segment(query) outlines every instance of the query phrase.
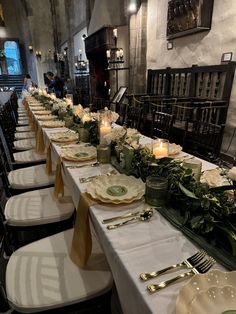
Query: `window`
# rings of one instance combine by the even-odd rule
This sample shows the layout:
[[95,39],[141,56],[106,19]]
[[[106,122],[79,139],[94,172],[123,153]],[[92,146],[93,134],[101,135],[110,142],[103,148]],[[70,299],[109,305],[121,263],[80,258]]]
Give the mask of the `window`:
[[18,43],[14,41],[6,41],[4,44],[4,50],[5,52],[6,60],[8,75],[18,75],[22,74],[21,64],[19,48]]

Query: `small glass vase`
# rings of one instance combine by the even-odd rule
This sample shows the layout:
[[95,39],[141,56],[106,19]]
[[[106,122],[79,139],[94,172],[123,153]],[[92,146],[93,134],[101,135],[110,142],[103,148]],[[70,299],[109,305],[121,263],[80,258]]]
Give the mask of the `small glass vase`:
[[73,126],[74,122],[73,120],[73,116],[66,116],[64,117],[65,127],[69,128]]
[[160,207],[164,206],[166,204],[167,196],[168,181],[167,179],[163,177],[153,176],[149,176],[146,181],[145,198],[146,203],[153,206]]
[[85,143],[89,142],[90,136],[89,132],[86,128],[82,127],[80,127],[79,130],[79,138],[81,142],[85,142]]
[[108,163],[110,163],[111,157],[111,149],[110,145],[98,145],[97,148],[97,160],[98,162],[103,164]]

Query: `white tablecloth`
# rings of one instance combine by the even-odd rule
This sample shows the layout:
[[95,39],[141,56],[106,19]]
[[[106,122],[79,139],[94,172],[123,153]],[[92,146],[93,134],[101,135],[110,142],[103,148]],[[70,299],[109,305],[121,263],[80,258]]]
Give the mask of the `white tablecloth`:
[[[106,206],[102,205],[95,205],[90,208],[90,219],[96,232],[108,261],[113,275],[124,314],[146,314],[150,313],[167,314],[174,314],[176,298],[180,289],[185,283],[178,283],[160,291],[156,294],[150,295],[146,289],[146,283],[139,280],[139,274],[146,271],[149,272],[160,269],[172,264],[179,262],[193,254],[199,249],[188,240],[181,232],[176,229],[157,212],[155,210],[153,218],[148,222],[139,222],[113,230],[109,231],[101,221],[106,218],[130,212],[132,210],[142,209],[147,206],[142,200],[128,205],[110,205]],[[95,169],[90,166],[79,168],[71,169],[64,166],[62,173],[64,182],[71,192],[75,206],[78,206],[80,194],[86,190],[86,184],[79,183],[79,178],[105,173],[112,169],[112,165],[101,165]],[[52,146],[52,159],[54,168],[60,153],[60,147],[54,144]],[[165,280],[178,274],[179,272],[174,273],[161,276],[148,282],[149,283],[156,283]],[[210,163],[203,161],[203,170],[210,169],[214,169],[216,166]],[[47,146],[49,133],[56,131],[51,129],[44,129],[44,138]],[[223,268],[215,264],[214,268]]]
[[[123,206],[101,205],[95,205],[90,208],[90,218],[111,268],[118,292],[124,314],[142,314],[146,313],[175,314],[175,303],[179,290],[185,283],[178,283],[153,295],[149,294],[146,289],[147,283],[139,281],[139,274],[144,271],[148,272],[160,269],[183,260],[196,252],[199,249],[194,245],[179,231],[171,226],[156,210],[153,217],[149,222],[140,222],[110,231],[106,229],[106,225],[102,224],[101,221],[106,218],[143,208],[148,205],[141,201],[132,204]],[[79,183],[79,178],[105,173],[112,169],[112,165],[101,165],[95,169],[90,166],[81,168],[71,169],[64,166],[62,172],[64,182],[71,192],[76,207],[79,201],[80,193],[86,191],[86,184]],[[60,152],[60,147],[52,144],[52,160],[57,160]],[[150,283],[158,282],[172,277],[173,273],[150,281]],[[210,163],[203,161],[203,169],[214,169],[216,166]],[[47,138],[48,133],[53,131],[46,130],[45,135]]]

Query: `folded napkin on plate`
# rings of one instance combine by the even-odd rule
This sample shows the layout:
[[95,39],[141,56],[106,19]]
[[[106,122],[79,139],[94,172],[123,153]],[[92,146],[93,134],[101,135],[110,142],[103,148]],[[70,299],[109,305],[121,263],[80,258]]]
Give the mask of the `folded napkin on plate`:
[[80,200],[78,205],[74,230],[70,255],[71,260],[77,265],[82,268],[86,265],[92,251],[92,240],[90,227],[89,222],[89,217],[88,213],[89,211],[89,207],[97,203],[97,201],[91,199],[85,192],[80,195]]

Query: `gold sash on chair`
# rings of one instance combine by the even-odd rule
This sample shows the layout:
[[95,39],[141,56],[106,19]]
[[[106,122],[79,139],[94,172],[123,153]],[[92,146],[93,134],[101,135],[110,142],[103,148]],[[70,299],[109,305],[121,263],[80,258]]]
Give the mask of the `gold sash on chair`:
[[71,260],[78,266],[82,268],[85,267],[91,254],[92,250],[92,239],[90,227],[89,222],[89,207],[97,203],[97,201],[93,200],[89,197],[87,193],[81,193],[79,203],[77,210],[73,236],[71,249],[70,256]]
[[38,126],[36,138],[36,150],[39,154],[43,154],[45,150],[45,146],[43,136],[43,132],[42,127]]
[[49,176],[52,172],[52,163],[51,152],[51,148],[52,146],[51,141],[47,149],[47,153],[46,164],[46,172]]
[[56,198],[63,197],[64,195],[64,183],[63,181],[61,169],[62,165],[62,161],[61,157],[59,158],[58,159],[56,169],[56,173],[54,189],[54,195]]

